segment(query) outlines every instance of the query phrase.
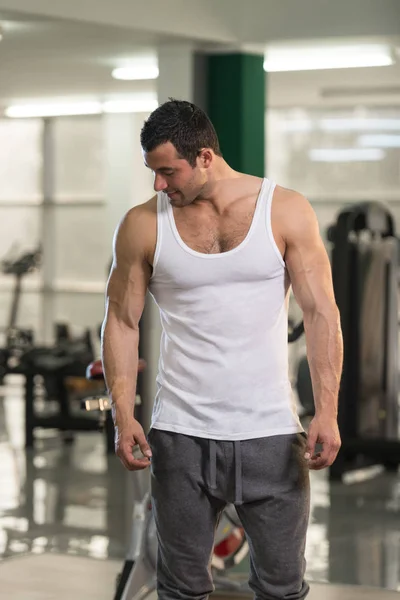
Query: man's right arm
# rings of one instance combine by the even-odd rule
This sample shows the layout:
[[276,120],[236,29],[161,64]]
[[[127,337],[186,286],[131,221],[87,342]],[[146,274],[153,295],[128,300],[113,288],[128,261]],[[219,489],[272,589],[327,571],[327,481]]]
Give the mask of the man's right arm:
[[102,358],[106,383],[111,401],[116,434],[115,439],[117,453],[124,465],[131,470],[145,468],[149,463],[148,458],[134,459],[133,454],[133,446],[139,445],[143,454],[150,450],[140,424],[134,418],[134,408],[138,363],[139,323],[143,310],[147,288],[151,273],[151,268],[146,256],[146,229],[142,208],[137,207],[128,212],[117,229],[114,240],[113,262],[106,292],[106,311],[102,331]]

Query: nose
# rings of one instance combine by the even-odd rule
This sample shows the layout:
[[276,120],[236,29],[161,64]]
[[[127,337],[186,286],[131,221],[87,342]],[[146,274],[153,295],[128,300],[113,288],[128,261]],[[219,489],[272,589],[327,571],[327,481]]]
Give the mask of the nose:
[[167,187],[167,183],[165,179],[160,174],[156,174],[155,176],[154,183],[154,190],[157,192],[165,190]]

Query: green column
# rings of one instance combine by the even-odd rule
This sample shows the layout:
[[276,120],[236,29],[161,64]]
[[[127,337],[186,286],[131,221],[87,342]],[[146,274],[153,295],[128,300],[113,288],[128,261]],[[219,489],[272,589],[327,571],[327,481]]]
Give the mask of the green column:
[[207,110],[218,134],[224,158],[232,168],[250,174],[263,177],[265,173],[265,129],[264,125],[265,111],[265,73],[263,67],[263,56],[236,53],[234,54],[221,54],[208,56]]

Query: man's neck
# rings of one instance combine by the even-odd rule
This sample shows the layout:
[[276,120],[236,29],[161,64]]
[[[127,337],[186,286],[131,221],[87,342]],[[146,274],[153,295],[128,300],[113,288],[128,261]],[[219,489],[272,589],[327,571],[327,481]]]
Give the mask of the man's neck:
[[209,203],[213,205],[217,212],[222,212],[226,205],[230,203],[229,192],[229,188],[234,187],[236,179],[243,177],[243,174],[233,170],[225,162],[220,166],[216,167],[209,179],[205,184],[195,201],[196,204]]

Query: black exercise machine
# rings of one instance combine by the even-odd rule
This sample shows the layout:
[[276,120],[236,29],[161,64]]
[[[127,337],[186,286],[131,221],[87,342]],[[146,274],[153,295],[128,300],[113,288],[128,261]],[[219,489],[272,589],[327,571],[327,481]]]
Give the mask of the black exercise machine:
[[[374,464],[382,464],[388,469],[397,470],[400,460],[400,442],[398,388],[398,266],[399,242],[396,236],[394,220],[388,208],[378,202],[364,202],[348,206],[338,214],[336,223],[328,229],[328,238],[332,245],[331,259],[334,290],[337,304],[340,312],[344,343],[344,363],[339,398],[339,410],[338,419],[342,442],[342,447],[336,460],[330,470],[330,478],[340,480],[347,471]],[[315,413],[312,385],[307,356],[303,356],[298,363],[296,386],[300,402],[304,410],[303,417],[312,417]],[[301,324],[289,328],[289,341],[294,341],[300,337],[304,330]]]
[[[99,422],[89,415],[82,415],[79,401],[74,412],[71,402],[70,394],[67,383],[70,377],[85,377],[87,363],[94,357],[90,333],[88,329],[83,335],[74,339],[60,341],[54,346],[35,347],[27,352],[22,356],[18,366],[8,372],[25,376],[25,447],[32,447],[34,443],[34,432],[36,428],[44,428],[57,429],[63,433],[63,438],[66,443],[73,442],[73,431],[99,431]],[[36,398],[41,387],[44,387],[47,402],[43,411],[36,411]],[[53,399],[56,405],[57,410],[51,410],[48,406]],[[114,446],[109,441],[110,451]],[[38,375],[42,383],[38,383]]]
[[288,343],[293,343],[295,342],[303,335],[304,331],[304,322],[302,321],[298,322],[300,323],[295,323],[290,319],[289,318],[288,327]]
[[398,302],[397,297],[398,243],[395,233],[394,219],[388,208],[378,202],[365,202],[350,206],[341,211],[334,226],[329,229],[328,237],[332,244],[332,272],[335,295],[340,313],[344,344],[344,363],[339,398],[338,422],[342,440],[342,446],[338,456],[330,471],[330,479],[340,479],[348,470],[379,463],[390,469],[397,469],[400,462],[398,383]]
[[42,254],[40,246],[39,248],[31,252],[24,253],[13,260],[9,258],[1,260],[1,270],[4,275],[13,275],[15,279],[10,310],[8,322],[4,329],[5,335],[5,346],[0,349],[0,383],[2,383],[3,377],[9,369],[15,367],[19,362],[20,358],[25,352],[33,347],[34,341],[34,335],[32,329],[22,329],[17,326],[17,317],[19,311],[22,287],[22,280],[27,274],[31,273],[39,267]]
[[[26,252],[16,258],[4,258],[1,263],[1,269],[4,274],[14,276],[15,280],[8,322],[4,329],[5,346],[0,349],[0,385],[8,374],[24,375],[25,403],[25,447],[32,447],[34,442],[34,429],[39,428],[54,428],[63,432],[64,440],[69,443],[73,438],[72,431],[88,431],[99,430],[98,420],[89,415],[83,415],[78,404],[75,413],[71,407],[70,396],[67,384],[68,379],[72,377],[85,377],[87,364],[94,359],[94,354],[90,330],[86,330],[82,336],[72,337],[68,324],[55,324],[55,344],[51,346],[35,346],[33,330],[18,327],[18,316],[22,291],[22,280],[28,274],[39,268],[41,262],[42,252],[40,247],[31,252]],[[35,407],[37,392],[41,388],[45,390],[47,402],[44,411],[38,412]],[[54,400],[58,410],[49,410],[50,400]],[[108,440],[109,451],[113,451],[113,440]]]

